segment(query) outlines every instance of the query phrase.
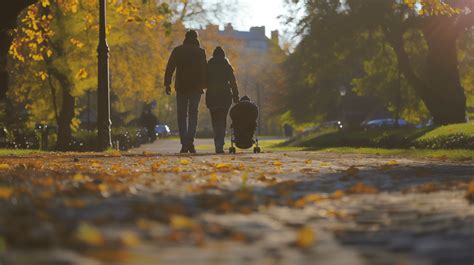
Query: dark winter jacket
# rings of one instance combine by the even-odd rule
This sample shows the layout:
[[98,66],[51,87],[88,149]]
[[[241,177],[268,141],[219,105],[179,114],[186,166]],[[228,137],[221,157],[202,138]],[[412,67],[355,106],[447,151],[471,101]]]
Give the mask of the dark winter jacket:
[[207,68],[207,82],[206,103],[208,108],[228,108],[231,106],[233,99],[236,104],[239,99],[239,94],[235,76],[234,77],[234,72],[232,67],[228,61],[224,56],[215,56],[209,60]]
[[199,47],[199,41],[196,39],[190,39],[186,38],[183,45],[177,47],[173,50],[168,62],[165,75],[165,86],[170,86],[172,82],[172,78],[176,69],[175,90],[180,94],[192,94],[197,93],[202,94],[206,86],[206,71],[207,63],[205,50]]

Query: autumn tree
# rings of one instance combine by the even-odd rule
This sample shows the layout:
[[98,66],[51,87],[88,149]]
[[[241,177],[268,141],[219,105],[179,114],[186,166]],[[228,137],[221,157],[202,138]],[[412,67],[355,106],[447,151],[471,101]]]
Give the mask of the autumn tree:
[[32,4],[36,2],[36,0],[20,0],[16,1],[12,1],[4,2],[0,5],[0,98],[4,97],[6,92],[8,89],[8,79],[9,77],[7,69],[6,71],[7,64],[8,52],[13,38],[9,31],[13,30],[17,25],[17,18],[22,11],[27,7]]
[[[72,138],[72,130],[78,127],[79,123],[77,116],[81,108],[75,103],[89,90],[96,90],[96,79],[97,13],[97,1],[54,1],[42,0],[39,4],[30,6],[19,19],[20,27],[13,32],[14,38],[9,51],[16,63],[12,64],[14,88],[10,93],[19,101],[28,100],[27,108],[33,113],[40,114],[35,119],[48,120],[52,118],[45,109],[49,109],[58,125],[58,134],[57,149],[66,150]],[[109,30],[113,48],[123,56],[112,57],[112,75],[122,81],[115,91],[121,99],[138,98],[143,101],[150,100],[150,94],[155,91],[157,72],[150,71],[156,62],[152,56],[144,60],[143,55],[147,52],[153,55],[161,53],[152,47],[159,41],[161,29],[169,28],[168,21],[170,12],[168,6],[155,1],[155,5],[148,5],[136,0],[134,5],[131,1],[125,2],[109,1],[109,6],[112,11],[109,15]],[[157,36],[153,40],[149,39],[144,40],[141,36],[152,36],[155,32]],[[125,104],[133,107],[135,104]]]
[[[437,124],[444,124],[465,122],[466,112],[466,99],[460,76],[458,56],[458,40],[464,36],[472,27],[474,23],[474,1],[447,1],[437,0],[403,1],[350,0],[346,1],[332,0],[306,0],[297,2],[305,7],[307,15],[299,22],[301,33],[306,33],[307,38],[315,38],[329,52],[340,47],[341,41],[350,39],[364,42],[363,36],[372,37],[372,34],[382,34],[382,41],[386,42],[395,55],[397,67],[403,78],[422,100]],[[423,65],[418,70],[407,48],[407,39],[413,30],[420,32],[422,37],[418,45],[426,43]],[[351,49],[351,45],[346,45],[343,50],[347,54]]]

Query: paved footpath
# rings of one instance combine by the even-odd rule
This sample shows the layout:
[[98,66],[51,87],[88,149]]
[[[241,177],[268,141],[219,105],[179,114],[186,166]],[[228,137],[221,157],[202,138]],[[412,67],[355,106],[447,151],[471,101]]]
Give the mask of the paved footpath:
[[[7,164],[0,173],[0,187],[7,183],[16,187],[14,193],[4,197],[0,188],[0,254],[0,264],[89,264],[120,265],[191,264],[235,265],[378,264],[396,265],[429,264],[474,264],[474,207],[466,198],[469,183],[474,180],[474,165],[470,162],[451,162],[444,160],[418,160],[396,157],[310,152],[275,152],[256,155],[249,153],[220,156],[203,153],[192,156],[174,155],[177,141],[159,141],[129,154],[70,154],[38,155],[27,158],[0,158],[0,164]],[[52,176],[56,184],[49,183]]]

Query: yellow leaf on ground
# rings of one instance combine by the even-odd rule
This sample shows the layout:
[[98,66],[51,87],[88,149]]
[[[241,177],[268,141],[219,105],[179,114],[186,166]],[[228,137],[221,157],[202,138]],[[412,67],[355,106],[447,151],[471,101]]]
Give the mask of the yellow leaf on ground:
[[76,238],[81,241],[89,245],[95,246],[99,246],[103,245],[105,241],[102,234],[99,229],[92,225],[85,223],[80,223],[80,224],[76,233]]
[[219,176],[216,174],[211,174],[208,180],[208,182],[214,184],[218,182],[219,180]]
[[0,199],[9,199],[13,193],[15,191],[12,188],[8,187],[0,187]]
[[282,166],[282,162],[278,161],[276,161],[272,163],[274,164],[272,165],[277,166]]
[[125,232],[123,232],[120,237],[122,243],[127,246],[131,247],[139,245],[141,242],[140,238],[133,232],[129,231]]
[[221,164],[218,164],[214,167],[219,171],[224,172],[228,172],[232,169],[231,165],[227,164],[219,163]]
[[73,181],[77,182],[81,182],[90,181],[90,177],[80,174],[76,174],[75,176],[74,174]]
[[182,181],[190,181],[195,179],[195,176],[188,174],[184,174],[186,175],[181,175],[180,177]]
[[386,163],[386,164],[391,166],[395,166],[399,164],[398,161],[394,160],[392,160]]
[[189,165],[190,163],[190,161],[186,159],[181,159],[180,162],[181,165]]
[[308,248],[312,246],[314,244],[315,240],[315,234],[312,228],[308,226],[306,226],[302,228],[297,232],[296,245],[302,248]]
[[11,168],[9,164],[0,164],[0,170],[9,170]]
[[178,230],[185,229],[191,229],[195,227],[196,225],[196,223],[191,219],[185,216],[177,215],[173,215],[170,220],[170,223],[173,228]]

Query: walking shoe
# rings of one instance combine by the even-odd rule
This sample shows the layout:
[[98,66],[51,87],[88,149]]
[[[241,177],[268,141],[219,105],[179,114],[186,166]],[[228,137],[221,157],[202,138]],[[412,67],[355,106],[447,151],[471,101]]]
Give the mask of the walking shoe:
[[225,153],[223,149],[216,149],[216,154],[224,154]]
[[188,146],[188,149],[189,153],[194,154],[198,153],[197,152],[194,145],[192,144]]
[[180,152],[181,154],[188,153],[189,149],[188,146],[184,145],[183,144]]
[[224,154],[225,152],[224,153],[224,148],[222,147],[216,147],[215,150],[216,154]]

